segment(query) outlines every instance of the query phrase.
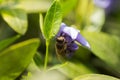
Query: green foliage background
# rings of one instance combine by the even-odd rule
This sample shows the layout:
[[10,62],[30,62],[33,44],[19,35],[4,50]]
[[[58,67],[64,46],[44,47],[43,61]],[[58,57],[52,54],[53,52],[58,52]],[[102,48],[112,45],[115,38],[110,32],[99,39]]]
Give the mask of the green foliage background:
[[[120,16],[119,12],[120,12],[119,0],[115,0],[109,8],[108,12],[104,9],[94,5],[93,0],[0,0],[0,80],[119,80],[120,76],[120,39]],[[56,55],[55,49],[54,44],[55,46],[55,37],[60,27],[61,21],[68,25],[76,28],[80,30],[82,35],[87,39],[91,46],[91,49],[89,50],[80,45],[78,50],[77,50],[72,58],[64,62],[60,62]]]

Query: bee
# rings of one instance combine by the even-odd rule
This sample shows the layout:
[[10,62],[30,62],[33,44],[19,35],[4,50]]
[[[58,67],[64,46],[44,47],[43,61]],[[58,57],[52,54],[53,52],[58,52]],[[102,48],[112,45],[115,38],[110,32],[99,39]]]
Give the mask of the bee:
[[68,44],[67,46],[68,43],[64,36],[60,36],[56,38],[56,46],[55,44],[56,52],[57,56],[60,61],[63,60],[67,59],[67,55],[71,54],[70,53],[70,51],[68,49]]
[[65,56],[67,48],[67,44],[66,39],[62,36],[58,37],[56,39],[56,47],[55,45],[56,49],[56,52],[58,56]]

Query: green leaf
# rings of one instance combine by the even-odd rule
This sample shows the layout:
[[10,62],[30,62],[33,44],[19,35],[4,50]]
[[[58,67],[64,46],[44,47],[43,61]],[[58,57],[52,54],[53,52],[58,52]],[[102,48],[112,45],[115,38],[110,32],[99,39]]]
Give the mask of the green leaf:
[[3,18],[7,23],[8,23],[10,27],[18,33],[23,35],[23,33],[24,35],[27,30],[27,15],[24,10],[18,9],[4,9],[4,11],[3,9],[1,13]]
[[120,60],[120,48],[119,50],[120,44],[120,39],[118,37],[110,35],[100,32],[99,33],[95,32],[83,32],[83,34],[90,44],[91,46],[91,50],[93,53],[94,54],[102,60],[108,64],[109,64],[109,66],[113,67],[113,68],[119,72],[120,72],[120,66],[119,68],[120,64],[119,62]]
[[[94,7],[94,4],[92,0],[83,0],[85,1],[81,0],[78,0],[78,2],[75,10],[76,14],[76,20],[77,24],[78,24],[82,25],[79,27],[77,28],[81,29],[85,28],[83,27],[90,25],[91,23],[90,22],[90,18],[93,13],[95,5]],[[82,26],[84,24],[86,26]]]
[[45,17],[45,19],[43,27],[41,25],[41,29],[45,38],[48,39],[52,38],[51,37],[56,35],[60,27],[60,25],[62,18],[61,6],[59,1],[57,0],[55,0],[48,11]]
[[67,62],[66,62],[62,64],[58,64],[52,67],[47,70],[48,71],[56,69],[58,69],[67,65]]
[[50,0],[20,0],[18,3],[18,5],[17,3],[15,7],[17,8],[24,9],[27,13],[31,13],[42,12],[46,12],[50,6],[52,1]]
[[27,75],[23,76],[24,77],[20,80],[68,80],[68,79],[65,75],[61,74],[62,73],[56,70],[47,71],[41,70],[34,65],[31,65],[32,70],[28,70],[30,71]]
[[120,80],[120,79],[118,79],[114,77],[100,74],[85,74],[87,75],[82,75],[78,77],[77,77],[74,79],[72,80]]
[[66,75],[70,78],[73,78],[82,74],[94,73],[94,71],[93,70],[89,68],[85,65],[79,62],[79,63],[66,62],[68,63],[66,64],[65,65],[65,66],[58,68],[59,71]]
[[[62,7],[63,15],[66,16],[76,5],[78,0],[65,0],[67,1],[62,1]],[[69,6],[68,7],[68,5],[69,5]]]
[[33,74],[36,72],[41,72],[42,70],[42,68],[38,67],[35,62],[36,61],[32,60],[27,68],[27,71],[31,73],[33,77]]
[[[88,18],[87,14],[89,10],[87,10],[88,8],[88,3],[92,3],[88,0],[86,0],[82,1],[84,0],[79,0],[77,4],[79,4],[75,7],[77,7],[76,10],[76,17],[80,24],[86,17],[87,16]],[[90,13],[89,12],[89,14],[90,14]]]
[[39,45],[39,39],[32,39],[25,41],[14,45],[9,47],[9,48],[0,53],[0,80],[13,80],[21,74],[31,61]]
[[3,45],[1,46],[0,47],[0,51],[7,47],[20,37],[20,35],[18,35],[13,37],[0,41],[0,45]]
[[36,65],[41,68],[42,66],[43,68],[43,66],[44,62],[43,64],[44,60],[43,62],[44,59],[40,53],[38,51],[34,56],[34,58],[33,59]]
[[43,27],[44,27],[43,24],[43,17],[42,13],[40,13],[39,18],[41,20],[39,20],[41,32],[44,34]]
[[0,8],[4,6],[5,7],[6,7],[12,4],[13,3],[17,2],[17,0],[0,0],[0,5],[1,7]]

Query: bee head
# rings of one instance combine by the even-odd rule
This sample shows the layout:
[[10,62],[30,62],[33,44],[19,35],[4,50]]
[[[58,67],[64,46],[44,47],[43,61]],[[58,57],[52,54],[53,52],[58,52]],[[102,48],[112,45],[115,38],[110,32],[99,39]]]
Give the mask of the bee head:
[[65,38],[62,36],[58,37],[57,36],[56,41],[59,43],[64,43],[65,42]]

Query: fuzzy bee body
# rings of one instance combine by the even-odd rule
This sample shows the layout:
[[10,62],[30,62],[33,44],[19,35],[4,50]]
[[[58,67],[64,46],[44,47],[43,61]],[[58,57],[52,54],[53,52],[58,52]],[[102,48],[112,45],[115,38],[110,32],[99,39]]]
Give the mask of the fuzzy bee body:
[[64,36],[60,36],[56,38],[56,44],[55,48],[56,46],[56,51],[57,55],[60,60],[62,59],[66,59],[70,58],[73,54],[73,52],[70,48],[72,47],[70,47],[73,42],[74,44],[73,40],[68,46],[68,41],[66,40]]
[[56,43],[56,52],[58,56],[65,56],[67,48],[67,43],[64,37],[62,36],[58,37],[57,36]]

